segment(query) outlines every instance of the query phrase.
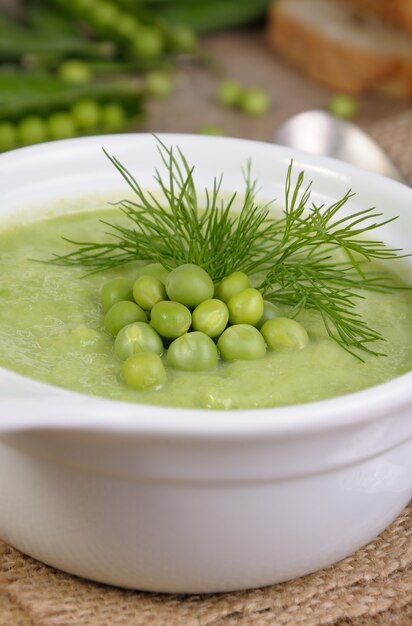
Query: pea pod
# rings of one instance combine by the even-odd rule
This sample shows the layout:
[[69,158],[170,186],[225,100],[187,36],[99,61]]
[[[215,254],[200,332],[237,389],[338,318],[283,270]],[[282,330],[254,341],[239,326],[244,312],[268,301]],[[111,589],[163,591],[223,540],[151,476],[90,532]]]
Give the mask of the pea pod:
[[116,101],[122,103],[127,111],[133,112],[135,116],[141,114],[142,110],[141,106],[142,100],[138,83],[131,79],[120,79],[103,81],[85,85],[70,85],[59,79],[42,73],[32,75],[28,75],[22,72],[18,73],[0,73],[0,92],[2,96],[0,104],[0,120],[15,120],[31,114],[45,115],[54,111],[68,110],[75,103],[81,99],[90,98],[98,102]]
[[158,17],[171,24],[181,24],[189,27],[198,33],[204,33],[242,25],[255,21],[264,17],[267,8],[271,0],[229,0],[199,0],[195,2],[188,0],[176,0],[172,2],[157,0],[148,0],[138,3],[131,0],[118,0],[123,3],[127,2],[139,7],[143,6],[147,11],[155,10]]
[[4,61],[19,61],[25,55],[53,55],[58,57],[65,56],[76,56],[92,58],[107,58],[113,55],[114,49],[112,44],[108,45],[107,42],[91,42],[75,31],[61,15],[46,14],[43,10],[43,17],[40,12],[31,23],[30,18],[30,10],[27,17],[28,24],[23,25],[4,13],[0,14],[0,59]]

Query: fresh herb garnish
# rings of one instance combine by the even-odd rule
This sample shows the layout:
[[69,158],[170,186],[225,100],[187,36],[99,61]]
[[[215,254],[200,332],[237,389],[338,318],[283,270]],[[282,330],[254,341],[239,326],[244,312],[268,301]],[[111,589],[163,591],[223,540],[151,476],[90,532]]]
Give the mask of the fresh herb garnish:
[[240,209],[234,212],[236,193],[228,198],[221,194],[222,177],[214,180],[213,188],[206,191],[205,200],[200,200],[193,176],[193,170],[178,147],[176,152],[158,140],[159,154],[168,174],[165,178],[156,169],[155,178],[161,192],[160,196],[143,189],[130,172],[113,156],[105,153],[136,195],[135,200],[123,200],[117,204],[130,221],[130,228],[102,220],[112,236],[111,242],[82,242],[64,239],[77,247],[72,253],[53,255],[53,262],[64,265],[81,265],[87,268],[89,274],[114,268],[136,260],[157,261],[170,270],[184,263],[194,263],[204,268],[216,282],[234,271],[242,271],[250,275],[265,276],[258,286],[266,299],[290,306],[292,317],[304,308],[317,310],[321,315],[328,335],[350,353],[360,358],[358,350],[377,355],[382,353],[372,349],[370,344],[384,339],[379,332],[371,329],[356,310],[356,300],[363,297],[359,290],[387,291],[395,287],[385,280],[385,274],[367,272],[365,267],[371,259],[389,259],[399,257],[399,250],[389,248],[381,241],[362,237],[393,220],[377,221],[381,216],[373,207],[341,217],[339,211],[353,195],[350,191],[330,206],[319,206],[311,202],[311,186],[304,187],[304,173],[299,173],[296,183],[292,184],[292,162],[288,170],[285,188],[285,211],[280,218],[270,214],[269,205],[261,206],[256,202],[257,182],[252,180],[250,162],[244,171],[245,189]]

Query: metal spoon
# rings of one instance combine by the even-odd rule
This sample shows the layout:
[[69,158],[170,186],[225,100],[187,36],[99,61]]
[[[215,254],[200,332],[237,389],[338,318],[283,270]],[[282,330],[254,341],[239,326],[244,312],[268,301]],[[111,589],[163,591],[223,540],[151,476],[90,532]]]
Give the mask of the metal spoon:
[[356,125],[321,110],[311,110],[296,115],[290,118],[281,126],[277,130],[273,138],[274,143],[298,149],[310,153],[333,157],[371,171],[376,172],[406,184],[409,184],[406,179],[382,149],[362,130]]

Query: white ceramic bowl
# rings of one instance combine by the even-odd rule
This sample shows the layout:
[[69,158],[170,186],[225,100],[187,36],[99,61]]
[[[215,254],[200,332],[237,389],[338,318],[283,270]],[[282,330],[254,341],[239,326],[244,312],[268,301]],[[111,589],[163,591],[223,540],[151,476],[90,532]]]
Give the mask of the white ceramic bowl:
[[[327,401],[274,409],[213,411],[150,407],[93,398],[40,383],[0,369],[0,537],[30,555],[66,571],[92,579],[126,587],[169,592],[214,592],[266,585],[299,576],[331,564],[370,541],[392,521],[412,496],[412,373],[373,388]],[[195,167],[198,184],[210,183],[214,175],[224,171],[224,189],[232,191],[241,184],[241,166],[252,156],[254,170],[262,186],[262,196],[282,198],[286,170],[292,155],[297,169],[303,168],[314,185],[317,199],[336,198],[352,187],[357,193],[350,207],[378,206],[389,218],[399,213],[400,219],[386,226],[382,234],[389,244],[411,249],[412,235],[412,191],[405,186],[334,161],[297,153],[273,145],[230,139],[171,135],[162,137],[167,144],[178,144]],[[20,208],[31,204],[33,213],[54,200],[65,210],[60,198],[99,192],[101,196],[126,187],[100,150],[102,145],[117,156],[149,186],[158,161],[154,138],[148,135],[122,135],[64,141],[23,149],[0,156],[1,192],[0,221],[24,219]]]

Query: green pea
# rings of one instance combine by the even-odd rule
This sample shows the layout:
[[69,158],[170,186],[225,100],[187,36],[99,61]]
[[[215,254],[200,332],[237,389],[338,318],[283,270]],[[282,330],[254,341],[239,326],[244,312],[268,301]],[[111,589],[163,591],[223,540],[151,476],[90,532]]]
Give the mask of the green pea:
[[329,111],[334,115],[346,119],[350,119],[356,116],[358,112],[359,106],[357,101],[354,97],[347,94],[339,93],[333,95],[329,103]]
[[47,120],[47,127],[50,138],[55,140],[68,138],[76,136],[76,128],[72,116],[67,113],[62,112],[58,112],[51,115]]
[[217,126],[212,124],[205,124],[198,128],[197,133],[202,135],[217,136],[224,136],[224,132]]
[[263,299],[264,310],[263,308],[263,313],[256,327],[260,329],[266,321],[282,316],[282,312],[278,306],[271,302]]
[[104,326],[108,333],[114,336],[125,326],[134,322],[146,322],[147,320],[146,315],[142,308],[137,305],[136,303],[128,301],[121,301],[114,304],[107,312],[104,319]]
[[146,322],[136,322],[127,325],[120,330],[116,337],[114,347],[115,354],[118,359],[123,361],[133,354],[140,352],[153,352],[160,355],[163,351],[163,344],[161,339],[157,332]]
[[72,0],[72,10],[76,13],[81,16],[85,15],[95,6],[96,0]]
[[0,122],[0,152],[1,152],[13,149],[17,143],[17,134],[15,126],[9,122]]
[[101,109],[97,102],[91,99],[83,99],[76,102],[73,106],[71,110],[75,124],[80,128],[85,129],[89,129],[97,126],[101,120]]
[[174,339],[186,333],[190,327],[191,323],[191,314],[188,308],[179,302],[163,301],[154,305],[151,311],[151,315],[150,322],[154,329],[163,337],[170,339]]
[[255,327],[247,324],[239,324],[228,327],[219,338],[217,345],[223,360],[227,361],[240,360],[252,360],[262,358],[266,355],[266,345],[262,335]]
[[216,97],[219,103],[229,107],[235,107],[239,104],[243,91],[243,90],[240,84],[232,80],[225,80],[220,83],[217,92]]
[[163,301],[167,298],[165,287],[163,283],[160,280],[153,276],[143,275],[136,280],[133,287],[133,295],[137,304],[145,310],[150,311],[156,303]]
[[166,73],[158,70],[147,73],[145,77],[144,86],[145,91],[148,95],[156,97],[165,97],[171,94],[172,88],[172,82],[170,76]]
[[257,324],[262,316],[264,309],[263,298],[261,294],[257,289],[252,288],[248,288],[232,296],[227,305],[229,310],[229,320],[231,324],[249,324],[253,326]]
[[195,32],[189,28],[183,25],[175,25],[170,32],[169,37],[169,47],[174,51],[184,53],[188,53],[192,52],[196,49],[197,43],[197,38]]
[[185,371],[205,371],[213,369],[217,366],[219,357],[216,345],[210,337],[201,332],[190,332],[174,340],[169,347],[166,358],[169,365],[174,368]]
[[169,273],[170,272],[159,263],[150,263],[138,269],[138,276],[148,275],[153,276],[157,278],[164,284],[166,284],[166,280]]
[[124,363],[122,369],[123,379],[126,385],[134,389],[139,390],[158,388],[165,384],[167,377],[165,368],[159,355],[152,352],[142,352],[131,355]]
[[47,136],[47,129],[45,123],[41,117],[33,115],[23,118],[18,125],[17,129],[18,139],[21,144],[28,145],[42,142],[46,140]]
[[213,281],[204,269],[197,265],[193,264],[183,264],[171,271],[167,277],[166,282],[166,290],[168,297],[172,300],[185,305],[190,308],[194,308],[203,301],[213,297],[214,289]]
[[113,26],[117,20],[119,12],[116,6],[113,4],[100,1],[95,3],[97,4],[91,6],[88,12],[88,17],[94,28],[96,28],[99,32],[108,33],[112,31]]
[[122,38],[126,39],[130,39],[134,37],[136,30],[139,25],[138,21],[131,14],[125,13],[120,13],[117,18],[113,26],[114,31]]
[[129,301],[134,302],[133,293],[133,280],[125,277],[119,277],[106,282],[101,291],[101,299],[103,310],[106,313],[116,302],[128,300]]
[[243,91],[239,104],[240,109],[245,113],[251,115],[261,115],[267,112],[270,106],[270,98],[268,94],[264,90],[256,88],[251,88]]
[[266,322],[261,328],[261,332],[270,350],[273,351],[282,348],[302,349],[308,344],[309,338],[306,329],[297,321],[289,318],[281,317],[277,317]]
[[124,109],[119,104],[115,103],[108,103],[101,106],[101,124],[105,130],[112,132],[119,131],[125,126],[126,122],[126,115]]
[[162,54],[164,46],[164,40],[161,32],[156,28],[148,26],[139,26],[136,30],[132,45],[132,49],[136,56],[140,58],[151,59],[158,57]]
[[192,325],[194,330],[203,332],[210,337],[218,337],[225,329],[229,319],[229,311],[225,303],[217,299],[208,299],[199,304],[194,310],[192,314]]
[[81,85],[88,84],[92,78],[92,72],[89,65],[83,61],[75,59],[67,60],[61,63],[58,70],[58,76],[65,82],[75,85]]
[[221,300],[227,304],[232,297],[236,294],[250,287],[249,277],[243,272],[238,271],[234,272],[223,279],[217,286],[215,290],[215,297]]

